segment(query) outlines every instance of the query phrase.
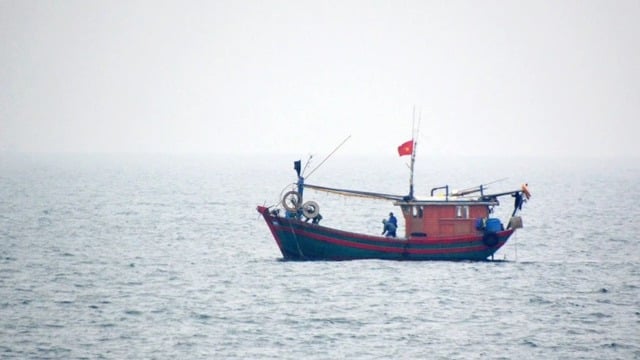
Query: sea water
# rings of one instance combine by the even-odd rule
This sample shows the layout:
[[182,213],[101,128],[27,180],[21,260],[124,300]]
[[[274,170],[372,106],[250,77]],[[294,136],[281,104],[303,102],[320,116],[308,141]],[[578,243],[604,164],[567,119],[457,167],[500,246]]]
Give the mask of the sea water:
[[[533,195],[522,210],[524,225],[489,262],[398,262],[394,261],[284,262],[266,225],[255,210],[256,205],[274,205],[295,178],[291,156],[258,157],[175,155],[0,155],[0,358],[118,359],[167,358],[194,359],[275,359],[396,358],[462,359],[483,358],[523,359],[557,358],[625,359],[640,358],[640,162],[628,160],[524,159],[427,159],[417,162],[415,188],[419,195],[446,184],[460,189],[494,181],[486,191],[516,190],[525,181]],[[308,183],[398,194],[408,193],[408,172],[403,158],[334,157],[307,178]],[[305,199],[318,201],[325,225],[374,234],[382,232],[381,220],[396,209],[391,203],[307,193]],[[493,215],[506,222],[513,209],[512,198],[505,196]],[[307,174],[320,163],[316,160],[307,168]]]

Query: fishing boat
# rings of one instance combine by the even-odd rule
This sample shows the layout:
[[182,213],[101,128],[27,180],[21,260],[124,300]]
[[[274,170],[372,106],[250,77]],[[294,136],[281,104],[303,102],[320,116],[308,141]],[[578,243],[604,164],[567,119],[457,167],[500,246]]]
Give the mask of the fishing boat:
[[[403,260],[466,260],[479,261],[493,259],[493,255],[506,244],[515,231],[523,226],[522,218],[518,215],[523,205],[531,196],[526,183],[515,190],[490,194],[485,184],[459,191],[450,191],[449,185],[434,187],[428,196],[421,198],[414,196],[413,183],[413,172],[415,160],[416,141],[412,139],[397,147],[399,156],[411,155],[409,195],[396,195],[328,187],[305,183],[300,160],[294,162],[297,180],[289,191],[285,192],[278,204],[271,206],[257,206],[257,210],[264,219],[285,260],[345,260],[368,259]],[[305,189],[309,189],[347,196],[355,196],[386,200],[399,207],[405,226],[404,236],[395,236],[394,226],[384,235],[360,233],[322,226],[318,202],[304,200]],[[493,216],[494,208],[500,205],[499,198],[510,195],[514,200],[514,209],[505,226],[501,220]]]

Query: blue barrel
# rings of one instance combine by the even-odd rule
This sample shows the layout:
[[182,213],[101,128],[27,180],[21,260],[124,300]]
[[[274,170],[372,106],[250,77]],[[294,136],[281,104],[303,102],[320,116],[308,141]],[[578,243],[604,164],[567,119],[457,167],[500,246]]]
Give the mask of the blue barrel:
[[496,232],[504,230],[502,224],[499,219],[495,218],[488,218],[486,222],[486,231],[489,232]]

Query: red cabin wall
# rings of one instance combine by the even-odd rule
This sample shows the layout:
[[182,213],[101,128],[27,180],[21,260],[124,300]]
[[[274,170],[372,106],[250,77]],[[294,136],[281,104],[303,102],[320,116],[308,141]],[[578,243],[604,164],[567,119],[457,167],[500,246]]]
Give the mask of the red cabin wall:
[[405,218],[405,236],[410,237],[416,234],[425,234],[429,237],[436,236],[448,236],[457,235],[476,234],[475,223],[478,218],[488,217],[489,211],[487,205],[465,205],[446,204],[442,205],[412,206],[403,207],[403,214]]

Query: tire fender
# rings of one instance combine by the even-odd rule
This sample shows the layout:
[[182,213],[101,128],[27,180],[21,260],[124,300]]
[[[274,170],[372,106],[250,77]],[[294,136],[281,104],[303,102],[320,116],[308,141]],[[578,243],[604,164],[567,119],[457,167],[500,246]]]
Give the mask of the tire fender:
[[300,194],[296,191],[290,191],[286,193],[285,193],[283,197],[282,198],[282,204],[284,208],[288,211],[292,212],[296,212],[300,207],[301,203],[301,198]]
[[482,242],[488,247],[492,247],[496,246],[499,242],[499,238],[497,234],[493,232],[488,232],[483,235]]
[[302,214],[306,217],[310,219],[312,219],[319,215],[319,205],[314,201],[306,201],[302,206]]

